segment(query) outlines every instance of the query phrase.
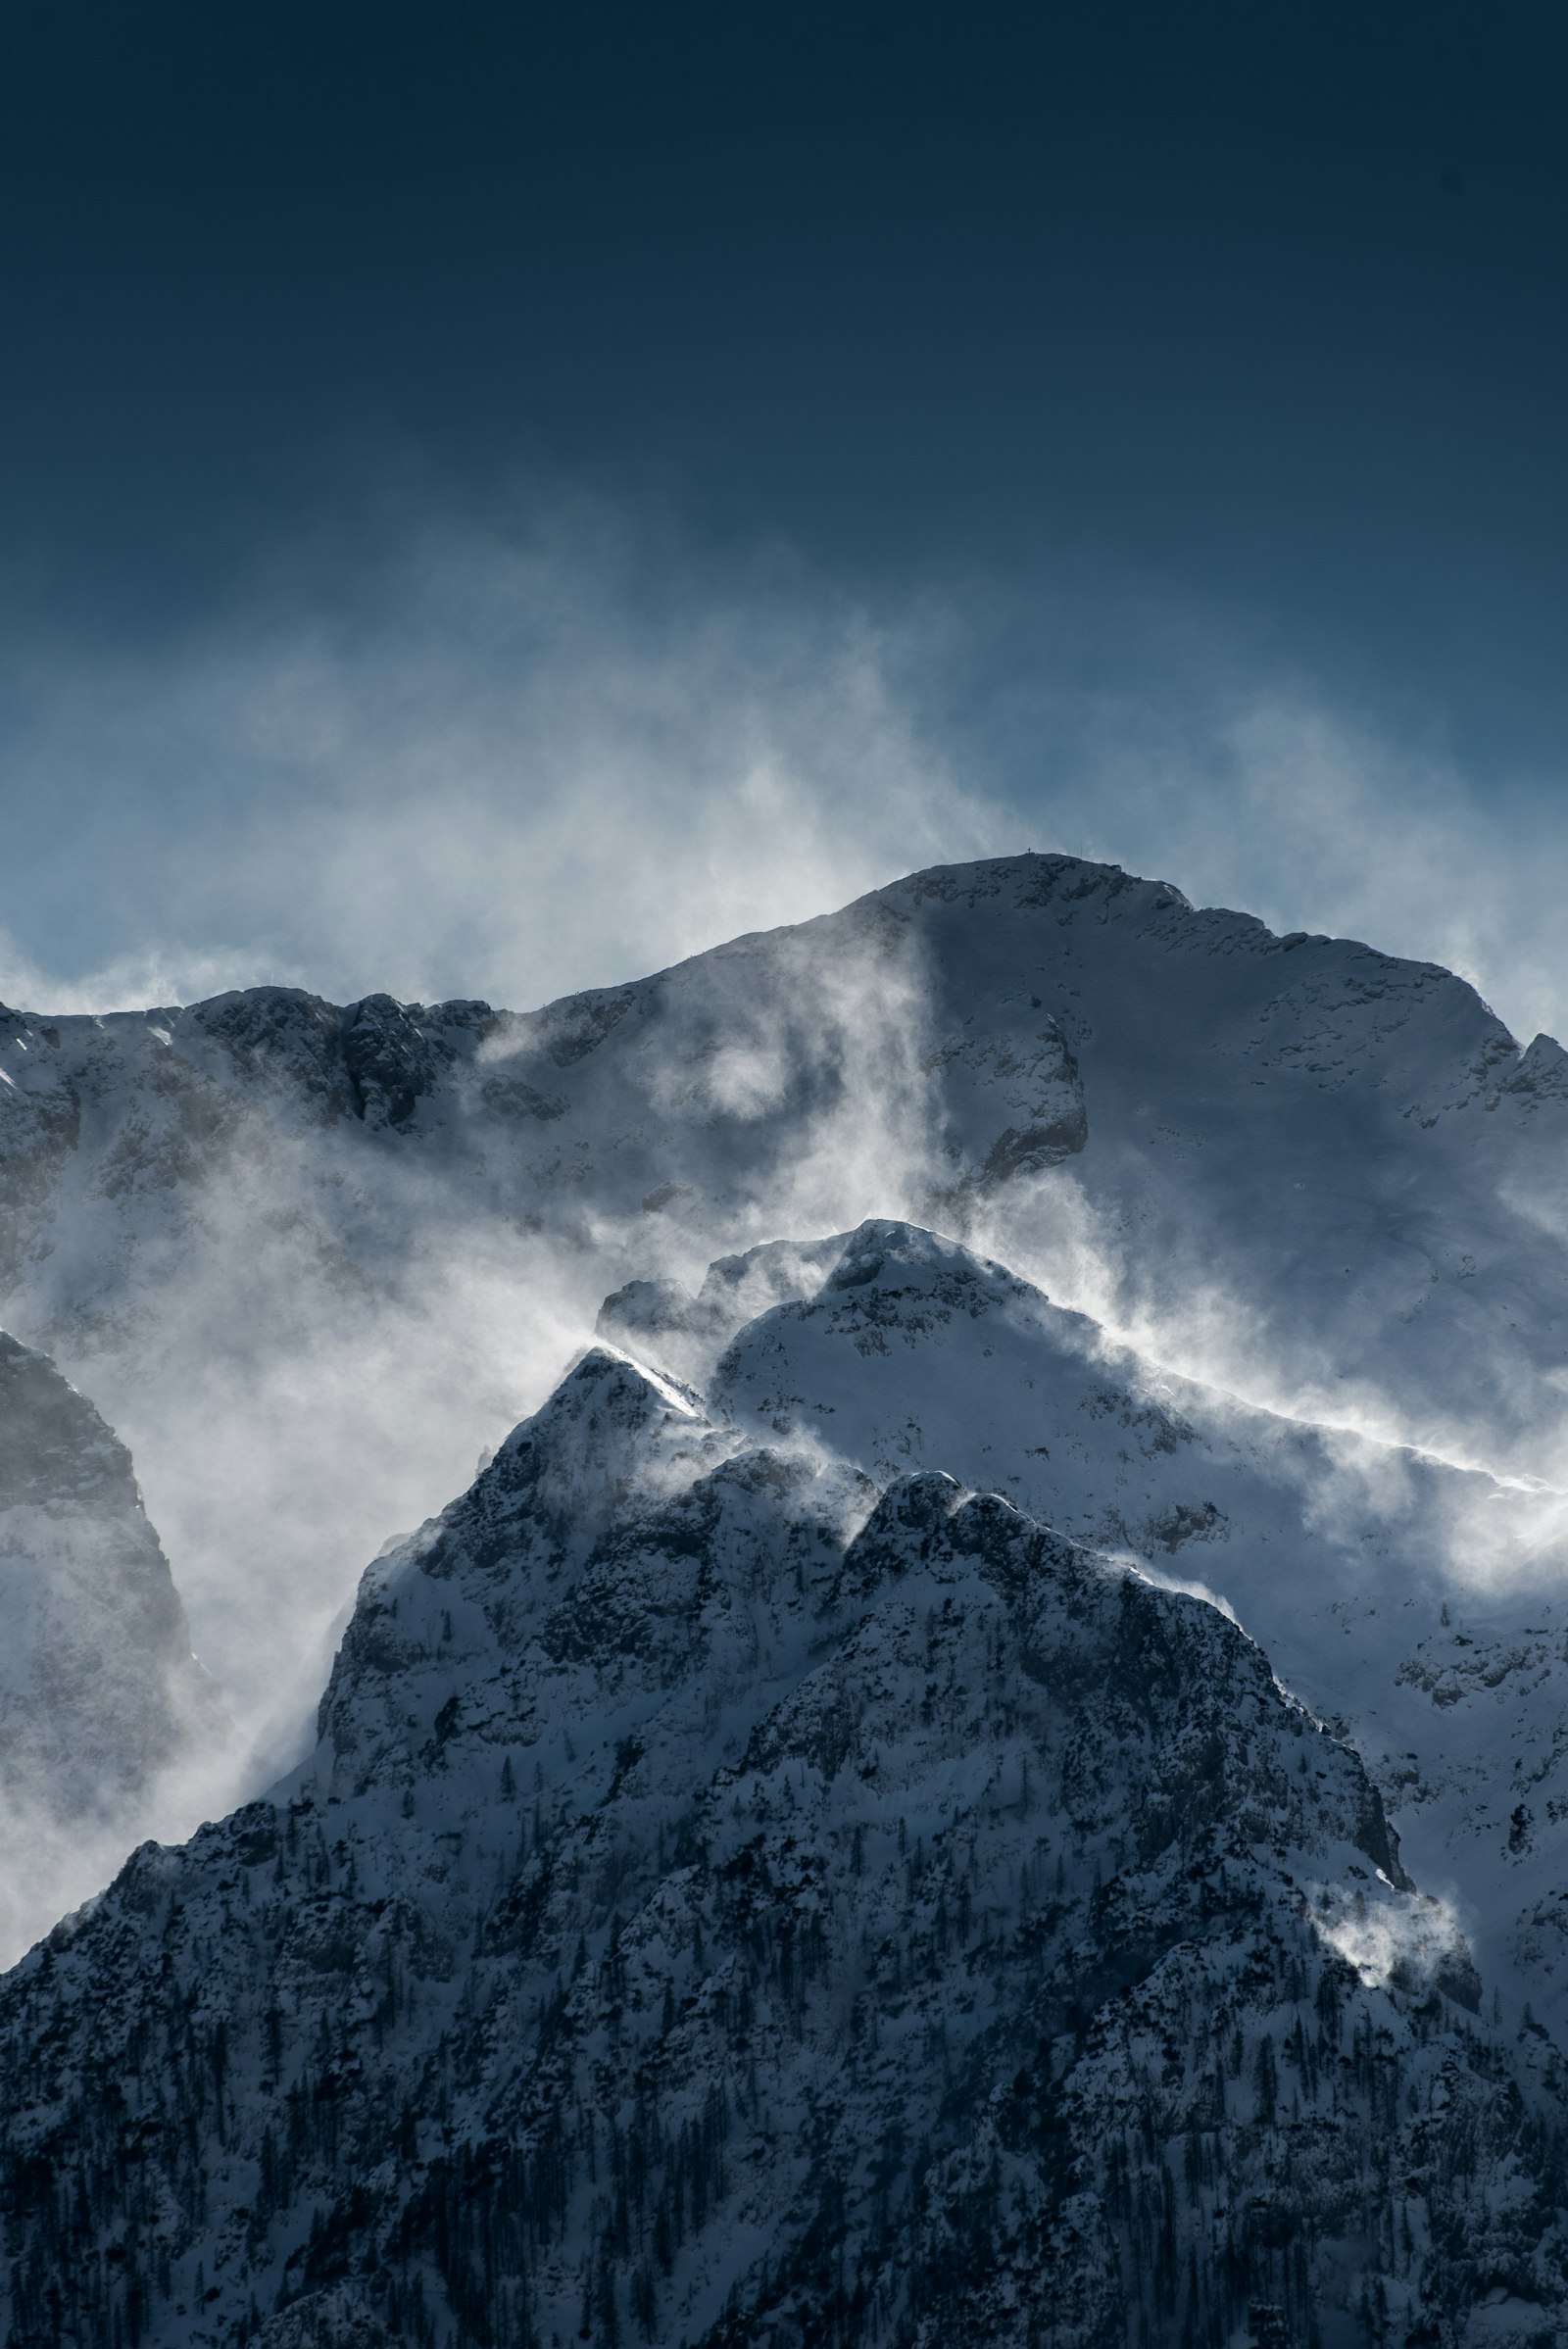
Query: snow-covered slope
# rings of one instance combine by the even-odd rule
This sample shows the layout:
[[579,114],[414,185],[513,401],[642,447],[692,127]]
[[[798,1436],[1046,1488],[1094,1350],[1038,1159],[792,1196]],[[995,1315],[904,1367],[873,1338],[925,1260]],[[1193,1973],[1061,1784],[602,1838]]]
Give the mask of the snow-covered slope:
[[1563,1375],[1568,1346],[1568,1055],[1546,1036],[1522,1049],[1467,984],[1442,969],[1329,937],[1276,936],[1248,914],[1194,907],[1172,887],[1067,858],[1036,857],[932,872],[881,893],[920,935],[922,954],[982,999],[1001,981],[1035,990],[1062,1026],[1082,1073],[1091,1144],[1057,1188],[1079,1193],[1087,1212],[1068,1244],[1039,1199],[1006,1202],[991,1228],[1005,1261],[1041,1266],[1051,1288],[1145,1342],[1150,1351],[1252,1395],[1436,1447],[1465,1460],[1559,1477],[1564,1451]]
[[830,1243],[775,1244],[716,1263],[694,1297],[670,1284],[629,1286],[606,1302],[600,1330],[700,1384],[736,1427],[822,1446],[881,1478],[938,1467],[1163,1579],[1214,1594],[1259,1639],[1291,1688],[1356,1743],[1426,1884],[1452,1893],[1490,1976],[1563,2033],[1568,2024],[1568,1559],[1554,1499],[1416,1454],[1261,1412],[1152,1367],[1000,1266],[923,1231],[881,1220]]
[[156,1534],[146,1518],[125,1447],[48,1359],[0,1332],[0,1963],[7,1962],[99,1883],[161,1815],[160,1791],[182,1767],[211,1762],[224,1723],[217,1691],[192,1655],[185,1619]]
[[1560,1483],[1568,1325],[1567,1063],[1547,1039],[1522,1052],[1467,986],[1443,972],[1331,939],[1276,938],[1246,915],[1193,909],[1175,889],[1067,857],[1026,856],[919,874],[816,922],[722,946],[668,972],[515,1015],[473,1003],[403,1006],[375,995],[344,1009],[278,988],[114,1018],[0,1019],[0,1309],[93,1395],[130,1443],[203,1645],[254,1729],[310,1675],[369,1547],[427,1512],[548,1384],[607,1291],[636,1277],[695,1279],[714,1253],[894,1213],[965,1236],[1164,1361],[1263,1402]]
[[1082,1096],[1059,1031],[1027,998],[988,1003],[980,1024],[948,1014],[878,928],[858,918],[823,939],[774,941],[764,969],[721,951],[664,979],[514,1016],[472,1002],[402,1008],[383,996],[341,1009],[291,990],[261,989],[191,1007],[95,1018],[0,1020],[0,1295],[14,1326],[52,1349],[130,1439],[203,1644],[251,1727],[293,1729],[304,1656],[321,1670],[360,1560],[387,1531],[423,1517],[548,1385],[613,1282],[669,1254],[688,1270],[720,1247],[779,1228],[778,1206],[828,1230],[904,1196],[906,1168],[960,1202],[1077,1150],[1084,1137]]
[[[727,1412],[616,1350],[592,1349],[458,1503],[368,1572],[321,1708],[317,1753],[291,1782],[178,1851],[141,1850],[110,1892],[0,1983],[0,2265],[12,2349],[118,2340],[367,2349],[380,2343],[1055,2343],[1541,2341],[1568,2322],[1560,2070],[1543,2039],[1499,2028],[1441,1906],[1410,1887],[1362,1765],[1279,1686],[1264,1656],[1225,1616],[928,1467],[892,1478],[760,1420],[747,1364],[773,1359],[774,1306],[726,1354]],[[866,1367],[906,1343],[892,1316],[867,1310],[849,1349]],[[876,1295],[863,1236],[835,1272],[834,1297]],[[931,1252],[943,1280],[985,1278]]]

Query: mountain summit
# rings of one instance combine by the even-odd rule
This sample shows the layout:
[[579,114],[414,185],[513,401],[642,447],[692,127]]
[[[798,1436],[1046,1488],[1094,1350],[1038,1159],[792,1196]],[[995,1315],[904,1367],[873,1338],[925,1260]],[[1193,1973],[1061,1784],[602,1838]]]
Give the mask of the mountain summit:
[[260,988],[188,1007],[72,1019],[14,1013],[0,1024],[0,1310],[21,1338],[51,1352],[130,1444],[199,1638],[253,1733],[304,1700],[289,1659],[329,1635],[362,1561],[388,1531],[424,1517],[553,1381],[562,1353],[606,1294],[640,1278],[691,1283],[715,1256],[889,1213],[964,1238],[1166,1364],[1265,1406],[1407,1444],[1492,1473],[1555,1482],[1563,1443],[1568,1259],[1562,1180],[1563,1054],[1545,1038],[1523,1050],[1461,979],[1348,941],[1273,933],[1245,913],[1195,907],[1172,886],[1065,856],[1026,856],[917,873],[818,921],[735,941],[662,973],[515,1013],[478,1003],[329,1004],[296,990]]
[[[1473,1965],[1444,1907],[1410,1885],[1374,1785],[1227,1616],[928,1466],[890,1479],[791,1430],[778,1436],[604,1345],[588,1352],[460,1500],[368,1572],[321,1708],[317,1751],[294,1778],[180,1850],[143,1849],[96,1907],[58,1931],[0,1985],[1,2171],[13,2349],[68,2340],[220,2344],[997,2341],[1375,2340],[1440,2318],[1454,2336],[1526,2341],[1568,2312],[1557,2058],[1487,2021]],[[842,1251],[829,1290],[866,1300],[865,1235]],[[727,1377],[766,1339],[766,1314],[730,1342]]]
[[150,1843],[0,1981],[0,2328],[12,2349],[931,2349],[949,2339],[1024,2349],[1536,2349],[1568,2333],[1568,1621],[1563,1618],[1564,1055],[1548,1038],[1522,1050],[1462,980],[1346,941],[1287,935],[1107,867],[1031,856],[918,874],[830,916],[526,1013],[265,990],[101,1020],[0,1016],[0,1278],[18,1341],[0,1349],[0,1464],[12,1532],[0,1772],[43,1771],[63,1819],[145,1785],[205,1685],[122,1444],[64,1378],[79,1379],[130,1443],[200,1639],[281,1769],[271,1788],[174,1847]]

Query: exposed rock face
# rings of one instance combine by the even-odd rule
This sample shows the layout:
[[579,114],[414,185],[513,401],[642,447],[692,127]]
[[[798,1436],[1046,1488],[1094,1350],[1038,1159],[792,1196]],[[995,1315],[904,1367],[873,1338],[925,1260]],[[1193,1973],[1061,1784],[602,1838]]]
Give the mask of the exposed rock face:
[[[1408,1884],[1377,1791],[1354,1755],[1280,1687],[1261,1651],[1213,1605],[1164,1588],[929,1465],[895,1477],[771,1430],[739,1407],[745,1363],[786,1305],[733,1337],[727,1413],[618,1352],[592,1349],[460,1501],[368,1572],[321,1708],[318,1751],[297,1777],[179,1850],[139,1851],[110,1892],[0,1983],[0,2263],[12,2349],[92,2342],[330,2344],[564,2341],[1125,2343],[1542,2339],[1568,2321],[1559,2063],[1542,2039],[1494,2029],[1447,1915]],[[838,1286],[890,1346],[904,1345],[862,1268],[911,1243],[884,1229],[839,1250]]]
[[[294,989],[261,988],[181,1009],[60,1020],[7,1013],[0,1028],[0,1310],[92,1393],[131,1443],[199,1635],[253,1735],[281,1735],[301,1699],[293,1661],[348,1603],[358,1563],[391,1527],[418,1521],[547,1385],[606,1291],[658,1256],[753,1242],[787,1199],[794,1220],[832,1229],[895,1192],[961,1213],[1083,1148],[1086,1118],[1072,1055],[1048,1009],[1030,1000],[957,1001],[932,981],[900,926],[872,913],[812,936],[748,943],[660,978],[514,1015],[473,1001],[403,1005],[380,994],[342,1008]],[[571,1337],[518,1343],[542,1306]]]
[[1254,1319],[1258,1376],[1270,1346],[1297,1382],[1371,1367],[1395,1415],[1433,1427],[1466,1413],[1484,1450],[1558,1425],[1560,1410],[1539,1380],[1560,1358],[1568,1318],[1568,1257],[1560,1235],[1562,1051],[1547,1037],[1522,1051],[1467,985],[1442,970],[1329,938],[1276,937],[1248,915],[1194,907],[1171,887],[1067,857],[1028,856],[920,873],[818,922],[735,942],[657,976],[515,1015],[475,1002],[402,1005],[379,994],[342,1009],[292,989],[258,989],[184,1009],[55,1021],[9,1012],[0,1021],[0,1152],[8,1213],[0,1275],[17,1325],[112,1347],[116,1317],[156,1315],[167,1234],[204,1230],[204,1190],[224,1184],[303,1131],[317,1147],[289,1222],[315,1231],[319,1261],[385,1262],[417,1248],[423,1193],[395,1187],[389,1167],[437,1169],[453,1214],[499,1215],[592,1246],[597,1279],[625,1239],[613,1220],[656,1214],[713,1250],[792,1227],[843,1228],[868,1211],[1007,1216],[1012,1237],[1054,1245],[1048,1199],[1030,1180],[1066,1163],[1080,1182],[1122,1295],[1172,1315],[1216,1283]]
[[[259,1686],[293,1671],[361,1557],[453,1488],[604,1302],[594,1349],[449,1509],[368,1572],[301,1772],[180,1850],[140,1850],[110,1892],[0,1984],[0,2267],[11,2344],[473,2345],[1009,2342],[1023,2348],[1529,2343],[1567,2335],[1560,2046],[1568,2041],[1568,1650],[1558,1462],[1568,1297],[1561,1048],[1518,1045],[1460,980],[1349,943],[1287,936],[1100,865],[1028,856],[917,875],[830,917],[527,1014],[259,989],[186,1008],[63,1022],[0,1012],[0,1276],[16,1327],[50,1342],[130,1437],[184,1575]],[[208,1699],[122,1448],[35,1352],[0,1358],[0,1772],[112,1842]]]
[[[206,1650],[228,1682],[284,1683],[273,1628],[318,1606],[321,1630],[387,1527],[416,1521],[554,1377],[564,1346],[518,1344],[525,1325],[584,1333],[604,1294],[637,1280],[680,1278],[784,1231],[819,1235],[892,1212],[964,1236],[1190,1372],[1298,1415],[1356,1424],[1480,1466],[1555,1476],[1561,1449],[1568,1289],[1560,1052],[1544,1038],[1524,1052],[1459,979],[1340,940],[1275,936],[1245,914],[1192,907],[1177,890],[1064,856],[1021,856],[917,874],[815,923],[737,941],[661,974],[516,1014],[476,1003],[329,1004],[293,989],[257,989],[189,1007],[92,1019],[0,1018],[0,1311],[93,1395],[131,1444]],[[365,1471],[349,1488],[330,1465],[352,1457]],[[209,1440],[193,1449],[181,1432],[200,1415]]]
[[143,1511],[128,1454],[95,1410],[44,1357],[0,1332],[0,1946],[7,1960],[67,1904],[89,1890],[144,1826],[159,1778],[217,1738],[223,1723],[217,1692],[192,1656],[184,1615],[156,1534]]
[[[434,1148],[461,1209],[514,1212],[520,1200],[549,1222],[573,1225],[587,1194],[608,1213],[636,1212],[653,1193],[701,1201],[704,1217],[787,1186],[807,1145],[844,1141],[846,1119],[897,1149],[897,1177],[962,1196],[1054,1164],[1085,1147],[1084,1100],[1071,1051],[1040,1002],[957,1005],[923,977],[899,926],[852,918],[820,937],[786,932],[724,951],[629,989],[574,997],[524,1017],[473,1002],[402,1005],[379,994],[342,1009],[294,989],[259,988],[181,1009],[53,1020],[7,1012],[0,1044],[0,1154],[11,1203],[0,1280],[69,1325],[88,1308],[93,1285],[136,1287],[131,1232],[104,1203],[166,1195],[156,1222],[201,1225],[199,1192],[280,1133],[335,1134],[372,1183],[376,1149]],[[64,1222],[93,1225],[91,1266],[52,1267],[40,1278]]]
[[1457,1893],[1490,1979],[1561,2033],[1568,2028],[1568,1906],[1555,1897],[1568,1873],[1568,1608],[1542,1565],[1561,1528],[1555,1500],[1403,1450],[1267,1414],[1156,1369],[999,1264],[910,1226],[879,1218],[830,1242],[771,1245],[716,1262],[694,1295],[672,1283],[631,1284],[606,1301],[599,1327],[609,1339],[703,1389],[727,1421],[767,1441],[812,1444],[859,1463],[879,1481],[935,1466],[1004,1493],[1032,1516],[1231,1606],[1295,1692],[1354,1741],[1427,1880]]

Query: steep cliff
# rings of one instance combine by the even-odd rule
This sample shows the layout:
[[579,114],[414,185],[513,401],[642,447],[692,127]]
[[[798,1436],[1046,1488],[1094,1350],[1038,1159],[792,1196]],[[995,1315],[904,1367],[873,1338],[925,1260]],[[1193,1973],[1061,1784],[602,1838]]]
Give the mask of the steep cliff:
[[1537,2340],[1568,2317],[1558,2060],[1539,2037],[1497,2028],[1445,1909],[1408,1884],[1378,1795],[1355,1756],[1279,1686],[1262,1652],[1215,1606],[1149,1580],[932,1468],[894,1478],[706,1408],[690,1389],[605,1347],[590,1351],[459,1501],[368,1572],[321,1708],[318,1749],[297,1777],[179,1850],[143,1849],[105,1896],[0,1983],[0,2194],[12,2343],[668,2342],[1011,2342]]

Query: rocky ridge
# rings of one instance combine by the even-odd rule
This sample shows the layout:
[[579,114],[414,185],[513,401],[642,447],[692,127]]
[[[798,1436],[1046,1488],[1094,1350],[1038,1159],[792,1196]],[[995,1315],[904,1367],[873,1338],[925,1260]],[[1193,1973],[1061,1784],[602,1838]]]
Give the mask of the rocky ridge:
[[[730,1341],[727,1410],[618,1349],[592,1348],[458,1502],[367,1572],[303,1770],[181,1850],[142,1849],[100,1902],[61,1928],[0,1985],[0,2189],[9,2341],[368,2347],[372,2343],[980,2341],[1053,2343],[1544,2339],[1568,2310],[1558,2059],[1542,2039],[1497,2027],[1449,1918],[1407,1880],[1377,1791],[1354,1754],[1281,1688],[1262,1652],[1222,1613],[929,1466],[888,1473],[740,1408],[749,1332],[764,1347],[771,1307]],[[837,1253],[838,1295],[867,1294],[865,1234]]]
[[600,1331],[700,1387],[728,1420],[760,1436],[827,1446],[884,1479],[937,1465],[1152,1576],[1212,1596],[1259,1638],[1288,1686],[1354,1741],[1428,1881],[1455,1896],[1494,1981],[1559,2031],[1568,2029],[1568,1916],[1556,1893],[1568,1871],[1568,1614],[1563,1607],[1554,1499],[1423,1455],[1263,1412],[1156,1368],[1001,1265],[909,1225],[876,1219],[829,1243],[771,1245],[715,1262],[695,1294],[669,1282],[630,1284],[606,1301]]
[[[389,1525],[414,1523],[548,1386],[562,1330],[585,1328],[601,1296],[632,1278],[693,1280],[714,1254],[892,1212],[967,1237],[1164,1362],[1293,1414],[1374,1432],[1492,1471],[1555,1477],[1568,1307],[1559,1048],[1518,1045],[1461,980],[1347,941],[1275,935],[1246,914],[1193,907],[1174,888],[1063,856],[1022,856],[916,874],[812,924],[736,941],[663,973],[517,1014],[475,1003],[328,1004],[291,989],[257,989],[189,1007],[67,1020],[16,1013],[0,1021],[0,1304],[23,1337],[50,1348],[131,1443],[204,1644],[245,1707],[289,1679],[274,1628],[288,1621],[308,1648],[350,1595],[353,1570]],[[333,1464],[359,1458],[377,1511],[356,1507]],[[199,1412],[211,1440],[195,1450],[175,1433]]]
[[[1560,2050],[1568,2041],[1563,1494],[1554,1484],[1566,1287],[1558,1046],[1520,1048],[1461,981],[1347,942],[1287,936],[1109,868],[1035,856],[917,875],[834,915],[529,1014],[259,989],[197,1006],[72,1022],[0,1014],[0,1257],[14,1317],[110,1403],[172,1507],[180,1572],[259,1686],[294,1684],[353,1554],[418,1516],[608,1288],[599,1346],[499,1449],[470,1492],[367,1574],[304,1769],[178,1851],[149,1848],[0,1988],[1,2215],[12,2340],[372,2349],[379,2342],[983,2340],[1035,2344],[1543,2342],[1565,2328]],[[24,1348],[2,1360],[22,1567],[0,1598],[50,1799],[122,1834],[170,1743],[209,1701],[123,1451],[78,1396],[69,1444],[24,1402],[58,1376]]]

